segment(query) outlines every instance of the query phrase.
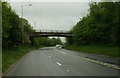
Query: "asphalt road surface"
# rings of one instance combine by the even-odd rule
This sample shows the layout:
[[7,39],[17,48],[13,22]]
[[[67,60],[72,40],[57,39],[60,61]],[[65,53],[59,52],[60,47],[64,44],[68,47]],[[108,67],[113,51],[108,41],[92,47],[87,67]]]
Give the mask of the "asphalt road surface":
[[[88,58],[88,56],[93,57],[95,57],[95,55],[93,56],[90,55],[85,53],[72,51],[63,49],[59,49],[54,47],[45,47],[47,48],[43,48],[36,50],[30,52],[24,56],[11,67],[10,68],[4,75],[7,76],[118,76],[119,67],[115,66],[117,65],[107,63],[97,60],[90,58]],[[101,55],[100,57],[102,57]]]

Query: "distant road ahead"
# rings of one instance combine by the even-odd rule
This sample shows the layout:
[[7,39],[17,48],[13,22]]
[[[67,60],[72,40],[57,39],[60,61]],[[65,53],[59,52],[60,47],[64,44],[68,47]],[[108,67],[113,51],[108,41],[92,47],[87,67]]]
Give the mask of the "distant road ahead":
[[47,48],[43,48],[36,50],[32,51],[24,56],[13,66],[5,73],[5,76],[118,76],[118,72],[117,67],[113,65],[113,68],[111,64],[102,65],[102,64],[100,61],[96,61],[92,59],[89,59],[84,56],[88,54],[85,54],[80,52],[76,52],[68,50],[63,49],[59,49],[52,47],[45,47]]

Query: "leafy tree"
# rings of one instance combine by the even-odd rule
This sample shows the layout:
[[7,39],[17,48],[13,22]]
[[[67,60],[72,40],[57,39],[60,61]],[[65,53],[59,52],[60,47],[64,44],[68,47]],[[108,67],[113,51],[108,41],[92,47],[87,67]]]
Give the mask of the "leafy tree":
[[62,40],[61,42],[60,38],[54,38],[42,37],[37,37],[39,38],[34,38],[34,45],[37,46],[54,46],[58,44],[62,44]]
[[2,2],[2,24],[3,24],[2,26],[3,30],[2,32],[3,48],[7,48],[19,45],[23,45],[27,43],[27,44],[30,43],[29,34],[31,32],[33,32],[33,29],[26,19],[22,18],[21,18],[15,13],[16,12],[12,10],[10,5],[6,2]]
[[120,44],[120,33],[119,35],[120,31],[119,29],[120,25],[119,27],[120,21],[119,23],[120,19],[119,20],[120,16],[120,8],[117,7],[120,7],[120,2],[106,2],[94,3],[96,2],[92,3],[91,2],[90,7],[89,14],[84,17],[75,25],[71,31],[72,32],[74,37],[72,38],[74,39],[67,39],[67,43],[76,44],[76,45],[87,44],[98,44],[115,45],[120,45],[119,42]]

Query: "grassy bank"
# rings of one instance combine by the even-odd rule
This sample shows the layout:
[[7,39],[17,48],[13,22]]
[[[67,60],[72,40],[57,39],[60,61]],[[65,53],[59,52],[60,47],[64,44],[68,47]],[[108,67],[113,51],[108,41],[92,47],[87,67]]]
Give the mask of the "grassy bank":
[[24,55],[30,51],[36,48],[32,47],[24,46],[19,46],[19,47],[8,49],[3,49],[2,54],[2,72],[6,72],[4,71],[8,69],[10,65],[14,63]]
[[118,54],[119,52],[118,51],[118,47],[111,46],[99,45],[83,45],[77,46],[73,45],[71,46],[66,46],[65,48],[69,50],[73,50],[83,52],[91,53],[105,55],[115,57],[120,57],[120,54]]

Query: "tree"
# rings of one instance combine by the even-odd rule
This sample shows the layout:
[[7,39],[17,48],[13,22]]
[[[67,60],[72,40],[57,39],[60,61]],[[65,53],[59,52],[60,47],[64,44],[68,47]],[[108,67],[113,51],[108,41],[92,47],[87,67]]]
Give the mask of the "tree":
[[120,19],[119,20],[120,16],[120,8],[117,7],[120,7],[120,2],[114,2],[116,3],[110,2],[105,2],[95,3],[95,2],[90,4],[90,9],[88,15],[87,15],[81,19],[80,20],[73,28],[71,31],[73,34],[73,39],[67,39],[67,43],[69,44],[71,44],[69,43],[78,45],[85,44],[97,44],[116,45],[120,45],[119,42],[120,44],[120,35],[119,37],[120,30],[118,30],[120,26],[119,27],[120,21],[119,23]]
[[15,13],[16,12],[12,10],[10,5],[6,2],[2,2],[2,24],[3,24],[2,26],[3,30],[2,32],[3,48],[7,48],[19,45],[24,45],[22,44],[30,43],[29,37],[29,33],[34,31],[33,30],[33,29],[26,19],[22,18],[21,18]]

